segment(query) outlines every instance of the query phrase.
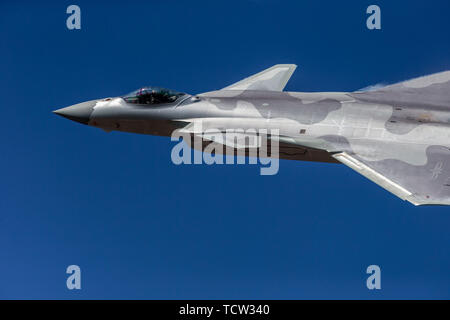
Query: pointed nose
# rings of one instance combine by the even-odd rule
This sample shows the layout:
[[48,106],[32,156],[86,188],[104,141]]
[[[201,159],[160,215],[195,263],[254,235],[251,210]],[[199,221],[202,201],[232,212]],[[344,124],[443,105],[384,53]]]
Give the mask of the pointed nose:
[[70,106],[53,111],[53,113],[74,121],[84,124],[88,124],[90,117],[92,113],[97,100],[92,100],[85,102],[81,103]]

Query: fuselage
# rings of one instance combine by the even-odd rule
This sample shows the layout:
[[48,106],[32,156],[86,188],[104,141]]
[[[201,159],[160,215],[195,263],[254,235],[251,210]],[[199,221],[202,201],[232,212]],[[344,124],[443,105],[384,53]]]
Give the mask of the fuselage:
[[309,93],[291,92],[220,90],[194,96],[186,95],[174,104],[152,106],[129,104],[119,97],[97,101],[93,107],[88,124],[109,131],[114,130],[145,134],[170,136],[174,130],[194,121],[201,122],[203,130],[212,129],[222,130],[233,129],[278,129],[281,137],[290,137],[299,141],[312,140],[308,143],[317,143],[322,137],[341,136],[348,140],[372,140],[384,143],[417,144],[428,145],[432,144],[449,145],[449,126],[450,112],[439,108],[402,106],[401,103],[391,104],[362,101],[352,93],[330,92]]

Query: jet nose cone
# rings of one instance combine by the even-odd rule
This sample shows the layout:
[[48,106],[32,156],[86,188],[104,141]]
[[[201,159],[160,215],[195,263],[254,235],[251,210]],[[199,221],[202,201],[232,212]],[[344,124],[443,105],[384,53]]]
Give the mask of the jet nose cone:
[[98,100],[93,100],[77,104],[67,107],[63,108],[53,111],[53,113],[74,121],[84,124],[88,124],[91,115],[93,111],[93,108]]

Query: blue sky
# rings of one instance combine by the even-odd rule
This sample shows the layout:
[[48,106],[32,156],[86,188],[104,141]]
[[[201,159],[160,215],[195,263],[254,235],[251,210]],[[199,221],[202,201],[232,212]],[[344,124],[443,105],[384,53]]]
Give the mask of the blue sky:
[[[0,298],[79,299],[311,299],[450,298],[450,209],[445,207],[416,207],[402,201],[346,167],[332,164],[282,161],[277,176],[260,176],[258,166],[194,165],[175,166],[169,156],[174,143],[167,138],[103,131],[56,117],[52,110],[91,99],[121,95],[144,85],[158,85],[193,94],[218,89],[278,63],[296,63],[299,67],[286,88],[291,91],[351,91],[378,83],[392,83],[418,76],[450,69],[449,1],[347,1],[343,2],[285,1],[128,1],[124,2],[94,1],[58,2],[2,1],[0,5],[0,87],[2,91],[0,233]],[[370,291],[365,287],[366,268],[373,263],[382,267],[382,290]],[[370,31],[365,27],[366,9],[369,4],[379,4],[382,15],[382,30]],[[81,6],[81,30],[71,31],[66,28],[66,7],[72,3]],[[82,290],[66,289],[66,266],[78,264],[82,271]]]

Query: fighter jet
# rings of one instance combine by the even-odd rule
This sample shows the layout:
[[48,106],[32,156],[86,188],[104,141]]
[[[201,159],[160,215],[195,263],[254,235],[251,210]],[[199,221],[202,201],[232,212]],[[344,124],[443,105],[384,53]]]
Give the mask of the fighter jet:
[[[54,113],[75,121],[109,131],[113,130],[145,134],[169,136],[176,130],[182,130],[194,137],[201,137],[206,130],[251,129],[279,130],[279,158],[312,161],[342,163],[404,200],[416,205],[450,205],[450,70],[390,85],[371,91],[335,92],[284,92],[284,88],[296,68],[294,64],[279,64],[217,91],[193,95],[157,87],[144,87],[124,96],[88,101],[54,111]],[[209,141],[222,144],[227,148],[231,147],[222,141]]]

